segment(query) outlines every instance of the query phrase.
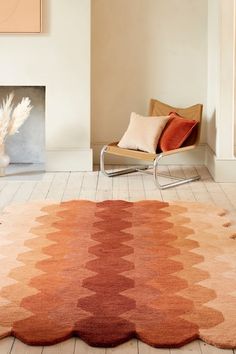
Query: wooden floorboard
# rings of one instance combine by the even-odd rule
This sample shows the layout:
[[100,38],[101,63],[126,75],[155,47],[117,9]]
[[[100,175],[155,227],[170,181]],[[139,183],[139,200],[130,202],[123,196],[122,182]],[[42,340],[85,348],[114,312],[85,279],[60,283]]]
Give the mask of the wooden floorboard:
[[[70,339],[52,346],[43,347],[42,354],[65,354],[63,353],[70,354],[74,354],[75,352],[75,347],[76,341],[75,337]],[[83,353],[84,352],[80,353],[83,354]]]
[[74,354],[106,354],[106,349],[102,348],[94,348],[87,345],[86,343],[79,339],[76,339],[75,350]]
[[39,346],[29,346],[23,343],[17,339],[15,339],[14,342],[14,344],[11,349],[10,354],[41,354],[43,350],[43,347]]
[[106,354],[137,354],[138,348],[138,344],[136,339],[133,339],[128,342],[114,348],[110,348],[106,349]]
[[[100,201],[108,199],[121,199],[129,201],[146,200],[144,199],[171,201],[176,200],[205,202],[225,208],[229,211],[229,217],[236,222],[235,214],[236,202],[236,183],[215,183],[212,179],[207,169],[203,166],[160,166],[162,172],[181,177],[189,177],[198,173],[201,175],[201,180],[181,186],[167,190],[161,191],[155,187],[152,176],[138,173],[120,176],[113,178],[104,177],[99,171],[97,166],[94,172],[62,172],[56,173],[48,172],[43,174],[40,180],[32,180],[29,173],[29,179],[26,173],[22,181],[22,173],[18,181],[16,173],[13,180],[6,178],[0,181],[0,210],[12,203],[23,203],[29,201],[49,200],[64,201],[72,199],[87,199]],[[233,350],[225,350],[216,348],[201,341],[195,341],[179,349],[160,349],[154,348],[134,339],[118,347],[108,349],[91,347],[78,338],[72,338],[64,342],[55,345],[42,347],[40,346],[36,347],[28,346],[16,339],[10,337],[0,340],[0,354],[188,354],[233,354]],[[108,170],[117,170],[123,166],[107,166]],[[163,177],[160,182],[164,182]]]
[[0,353],[3,354],[7,354],[11,353],[11,351],[13,347],[14,342],[14,338],[13,337],[10,337],[2,339],[0,341]]

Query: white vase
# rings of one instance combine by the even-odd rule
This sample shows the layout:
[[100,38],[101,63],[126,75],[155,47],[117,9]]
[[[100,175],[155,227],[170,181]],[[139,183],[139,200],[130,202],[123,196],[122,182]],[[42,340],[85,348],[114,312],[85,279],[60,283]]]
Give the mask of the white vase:
[[5,146],[6,145],[2,144],[0,146],[0,177],[6,176],[5,175],[5,170],[6,168],[9,164],[10,163],[10,159],[8,155],[6,154],[5,153]]

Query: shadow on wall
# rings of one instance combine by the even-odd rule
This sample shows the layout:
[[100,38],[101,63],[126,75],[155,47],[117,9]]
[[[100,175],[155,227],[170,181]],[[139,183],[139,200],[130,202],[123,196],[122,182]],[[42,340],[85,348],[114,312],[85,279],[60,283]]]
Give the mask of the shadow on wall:
[[33,106],[33,108],[29,117],[20,129],[18,133],[13,136],[8,137],[6,144],[6,151],[9,156],[12,163],[45,163],[45,87],[39,86],[0,86],[0,100],[4,99],[8,95],[12,92],[14,92],[14,98],[13,102],[15,106],[24,97],[29,97]]
[[211,148],[215,153],[216,151],[216,145],[217,137],[216,120],[216,110],[212,110],[214,111],[208,116],[208,122],[207,126],[208,132],[207,137],[208,135],[208,143]]
[[104,142],[119,139],[127,125],[131,111],[135,109],[141,114],[146,114],[148,109],[146,100],[148,67],[148,43],[147,39],[148,31],[148,17],[149,7],[146,1],[128,0],[115,0],[111,1],[101,0],[92,0],[92,7],[92,98],[92,138],[93,142]]
[[[207,2],[203,0],[198,1],[192,0],[174,1],[170,0],[92,0],[92,142],[97,148],[108,142],[119,140],[126,128],[132,111],[145,115],[148,111],[148,105],[150,98],[157,98],[169,104],[183,107],[198,103],[206,104],[207,64]],[[205,130],[203,121],[203,134],[202,141],[205,141]]]

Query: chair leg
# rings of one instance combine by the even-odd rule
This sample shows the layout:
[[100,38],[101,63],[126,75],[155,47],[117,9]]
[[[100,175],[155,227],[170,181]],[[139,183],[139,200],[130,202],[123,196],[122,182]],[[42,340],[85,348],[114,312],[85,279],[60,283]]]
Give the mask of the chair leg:
[[[154,160],[153,165],[153,173],[155,185],[160,189],[162,190],[177,186],[194,181],[198,180],[200,179],[200,175],[198,175],[188,178],[184,178],[176,177],[160,174],[158,172],[158,166],[160,161],[163,157],[163,155],[161,154]],[[162,176],[177,180],[174,182],[169,183],[165,184],[162,184],[162,185],[159,183],[158,176]]]
[[135,166],[130,168],[124,169],[118,171],[112,172],[107,172],[105,169],[105,154],[107,149],[107,145],[105,145],[102,149],[100,155],[100,169],[103,174],[108,177],[113,177],[122,175],[136,172],[140,170],[146,170],[150,167],[148,166]]

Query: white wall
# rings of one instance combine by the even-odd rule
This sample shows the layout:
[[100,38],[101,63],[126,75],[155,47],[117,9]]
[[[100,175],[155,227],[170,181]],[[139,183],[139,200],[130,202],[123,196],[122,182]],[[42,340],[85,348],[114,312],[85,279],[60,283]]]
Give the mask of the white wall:
[[0,61],[1,72],[0,79],[0,85],[32,85],[39,85],[46,86],[46,136],[47,170],[82,170],[91,169],[92,160],[90,146],[90,0],[43,0],[43,25],[44,33],[35,35],[0,35],[0,46],[1,50]]
[[235,69],[236,63],[235,58],[236,48],[235,44],[236,12],[236,0],[209,0],[208,23],[208,45],[209,49],[208,54],[208,108],[207,112],[208,120],[208,143],[210,147],[206,149],[206,164],[215,180],[219,182],[236,182],[236,159],[234,154],[235,134],[235,114],[236,110]]
[[217,158],[224,159],[234,159],[234,128],[235,106],[235,0],[220,0],[219,41],[220,48],[219,55],[219,93],[217,121],[216,152]]
[[[95,150],[99,150],[102,144],[119,139],[127,126],[130,114],[133,110],[141,114],[146,114],[150,97],[154,97],[176,106],[187,106],[197,103],[203,103],[206,107],[207,73],[207,0],[92,0],[92,139]],[[202,132],[202,142],[206,142],[206,127],[204,124]]]
[[224,159],[230,159],[234,158],[234,136],[235,114],[235,9],[234,0],[208,0],[208,80],[207,103],[207,120],[208,124],[207,135],[207,141],[210,147],[216,155],[217,158]]

